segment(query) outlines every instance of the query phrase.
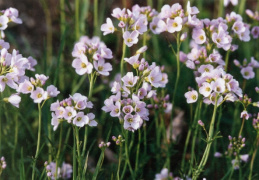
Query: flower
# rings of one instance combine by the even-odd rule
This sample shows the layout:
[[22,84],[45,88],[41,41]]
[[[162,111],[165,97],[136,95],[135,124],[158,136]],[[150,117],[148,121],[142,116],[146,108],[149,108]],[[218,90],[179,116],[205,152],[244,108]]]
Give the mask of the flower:
[[112,22],[110,18],[107,18],[106,20],[106,24],[101,25],[101,31],[103,31],[103,35],[106,35],[114,32],[115,29]]
[[169,173],[167,168],[163,168],[160,173],[155,175],[155,180],[162,180],[172,178],[172,173]]
[[124,43],[129,47],[130,47],[134,44],[137,44],[138,40],[138,35],[139,35],[138,31],[134,30],[136,31],[131,32],[131,33],[128,31],[124,32],[123,36],[124,40]]
[[89,74],[91,74],[93,67],[93,65],[89,62],[87,57],[85,55],[81,55],[80,58],[78,58],[74,59],[72,63],[72,67],[73,67],[76,69],[76,73],[80,75],[82,75],[86,73]]
[[187,103],[193,103],[197,101],[198,97],[198,92],[194,90],[190,91],[189,91],[185,93],[185,96],[187,100]]
[[39,87],[37,87],[35,91],[32,92],[30,96],[34,101],[34,103],[40,103],[44,100],[47,99],[48,95],[48,93],[41,88]]
[[19,104],[21,100],[21,97],[20,96],[16,94],[12,94],[9,98],[4,98],[4,101],[11,103],[12,105],[18,108],[19,108]]

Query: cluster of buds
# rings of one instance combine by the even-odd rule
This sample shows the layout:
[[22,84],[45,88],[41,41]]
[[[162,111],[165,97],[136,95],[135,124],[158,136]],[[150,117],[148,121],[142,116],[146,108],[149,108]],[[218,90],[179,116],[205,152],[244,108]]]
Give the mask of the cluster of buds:
[[94,71],[98,75],[108,76],[110,71],[112,70],[112,67],[110,63],[106,63],[104,59],[113,59],[112,52],[102,41],[100,41],[99,37],[93,37],[91,40],[90,38],[86,36],[82,36],[79,41],[75,45],[72,54],[72,56],[76,58],[73,60],[72,65],[75,69],[77,74],[82,75],[86,74],[90,74]]
[[108,147],[109,147],[111,143],[110,142],[104,143],[103,141],[97,146],[101,149],[104,150]]
[[256,119],[255,117],[253,120],[253,126],[258,133],[259,131],[259,112]]
[[125,140],[125,138],[124,140],[120,134],[118,137],[118,138],[114,136],[112,136],[112,140],[117,143],[115,144],[117,145],[122,145],[122,144]]
[[0,160],[0,176],[3,170],[4,169],[5,169],[7,165],[6,164],[5,158],[2,156]]
[[234,155],[234,156],[238,155],[240,151],[245,145],[245,138],[244,138],[241,136],[237,137],[239,138],[228,136],[228,138],[230,142],[228,146],[228,152],[227,150],[226,155],[230,155],[228,156]]
[[153,96],[153,104],[149,104],[146,106],[150,109],[160,109],[164,110],[165,113],[170,113],[172,109],[172,103],[169,102],[170,98],[168,93],[165,97],[161,96],[163,97],[158,97],[157,95]]
[[247,107],[252,103],[252,99],[247,96],[249,95],[245,94],[244,96],[239,98],[239,101],[245,106],[243,107]]
[[87,97],[82,95],[79,93],[75,93],[74,95],[69,97],[70,98],[65,99],[60,102],[58,101],[54,103],[51,104],[50,110],[53,111],[52,116],[51,124],[54,126],[54,131],[56,130],[60,122],[65,121],[68,123],[71,123],[76,126],[81,127],[85,126],[86,125],[93,126],[97,126],[97,122],[94,120],[95,116],[93,113],[88,113],[86,116],[83,111],[84,110],[93,108],[93,104],[90,100],[89,102]]
[[71,178],[71,177],[73,170],[71,165],[67,163],[62,162],[62,167],[58,167],[57,171],[56,168],[56,163],[54,162],[48,163],[47,160],[44,164],[44,165],[46,169],[46,173],[48,178],[52,179],[50,180],[61,179],[66,180]]
[[251,60],[249,64],[247,61],[247,59],[245,59],[243,60],[243,64],[241,65],[238,60],[235,59],[234,62],[235,65],[241,69],[241,73],[244,79],[253,79],[255,76],[254,69],[255,69],[259,68],[259,62],[253,57],[251,57]]

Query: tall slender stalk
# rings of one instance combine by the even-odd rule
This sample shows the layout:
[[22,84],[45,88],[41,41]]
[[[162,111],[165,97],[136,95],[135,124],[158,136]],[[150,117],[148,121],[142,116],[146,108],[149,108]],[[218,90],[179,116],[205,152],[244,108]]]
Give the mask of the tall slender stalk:
[[97,35],[98,37],[99,33],[99,29],[98,26],[99,28],[98,21],[98,12],[99,14],[98,9],[98,0],[94,0],[94,28],[95,26],[94,31],[95,35]]
[[75,0],[75,40],[77,41],[79,38],[80,35],[79,32],[80,34],[79,29],[79,11],[80,7],[79,9],[80,5],[80,1],[79,3],[80,0]]
[[12,165],[13,171],[15,168],[15,163],[16,165],[15,160],[15,154],[17,146],[18,138],[18,114],[16,114],[15,117],[15,130],[14,143],[14,147],[12,153]]
[[121,77],[123,77],[124,73],[124,59],[126,51],[126,44],[124,42],[123,40],[123,43],[122,56],[120,64],[120,69]]
[[245,119],[243,116],[242,123],[239,133],[239,136],[241,136],[243,130]]
[[35,171],[37,159],[39,155],[39,151],[41,136],[41,107],[40,103],[38,103],[38,107],[39,115],[38,120],[39,118],[38,133],[37,145],[35,157],[33,164],[32,180],[34,180],[35,176]]
[[141,137],[141,132],[139,128],[138,131],[138,139],[137,150],[136,155],[135,168],[135,172],[137,172],[139,163],[139,153],[140,149]]
[[80,148],[79,134],[79,130],[78,127],[74,127],[74,131],[76,139],[77,154],[78,166],[78,177],[81,177],[81,170],[82,168],[81,163]]
[[55,179],[59,178],[57,176],[58,172],[59,158],[61,149],[62,139],[62,131],[63,127],[61,122],[61,124],[60,127],[61,125],[60,129],[59,140],[58,151],[56,157],[56,166]]
[[120,143],[120,147],[119,152],[120,150],[119,155],[119,159],[117,173],[117,179],[120,180],[120,174],[119,176],[120,172],[120,168],[122,155],[122,143]]
[[251,160],[250,166],[249,177],[249,178],[247,179],[252,180],[252,176],[254,161],[258,150],[259,142],[259,133],[257,133],[256,142],[256,147],[253,152],[253,154]]
[[214,131],[214,127],[216,114],[217,107],[218,95],[216,95],[215,103],[212,117],[209,130],[209,135],[207,139],[207,145],[202,158],[200,163],[197,169],[193,174],[193,179],[196,180],[199,176],[203,169],[206,164],[210,151],[211,146],[212,144]]

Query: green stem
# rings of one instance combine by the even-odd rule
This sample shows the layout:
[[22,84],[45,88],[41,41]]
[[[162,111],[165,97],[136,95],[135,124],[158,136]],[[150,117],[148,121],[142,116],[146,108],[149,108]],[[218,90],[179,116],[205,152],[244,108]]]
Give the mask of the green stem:
[[33,164],[32,180],[34,180],[35,174],[36,162],[38,158],[39,154],[39,150],[41,137],[41,106],[39,102],[38,105],[39,117],[37,118],[39,118],[38,133],[37,145],[35,157]]
[[104,150],[102,150],[101,154],[98,161],[96,169],[93,176],[92,180],[96,180],[99,172],[100,167],[101,169],[103,158],[104,160]]
[[245,119],[243,116],[242,123],[239,133],[239,136],[241,136],[243,130]]
[[76,175],[76,158],[77,160],[76,155],[76,137],[74,128],[72,129],[74,130],[73,137],[73,142],[74,140],[73,147],[73,180],[77,180]]
[[123,77],[124,73],[124,59],[126,51],[126,45],[123,40],[123,45],[122,56],[120,64],[120,68],[121,78]]
[[121,162],[122,154],[122,144],[120,144],[120,149],[119,156],[119,160],[117,172],[117,179],[120,180],[120,176],[119,175]]
[[79,9],[80,4],[79,1],[81,0],[75,0],[75,36],[76,42],[78,40],[80,35],[79,34],[79,11],[80,7]]
[[94,25],[95,29],[94,27],[95,31],[95,35],[98,36],[99,35],[98,31],[99,33],[99,29],[96,27],[99,27],[98,22],[98,12],[99,14],[98,9],[98,0],[94,0]]
[[230,51],[231,50],[228,50],[226,55],[225,62],[225,72],[227,72],[228,68],[229,59]]
[[59,141],[58,150],[56,158],[56,165],[55,180],[58,178],[58,176],[57,178],[58,172],[59,158],[61,149],[62,139],[62,131],[63,127],[61,122],[60,132],[59,137]]
[[[146,46],[147,42],[147,33],[144,33],[143,36],[143,46]],[[143,54],[143,58],[146,59],[146,50]]]
[[12,154],[12,165],[13,171],[15,168],[15,154],[17,146],[18,138],[18,126],[19,128],[18,123],[18,114],[16,114],[15,117],[15,133],[14,142],[14,146]]
[[213,139],[214,128],[216,113],[217,107],[218,95],[216,95],[215,103],[212,117],[209,130],[209,137],[207,139],[207,145],[202,158],[197,170],[195,171],[193,175],[193,179],[196,180],[199,176],[203,169],[206,164],[209,154]]
[[139,128],[138,130],[138,142],[136,155],[135,168],[135,172],[137,172],[139,163],[139,153],[140,149],[141,137],[141,132]]
[[78,177],[82,176],[81,175],[81,170],[82,168],[81,163],[80,148],[79,134],[79,130],[78,127],[75,127],[74,129],[75,131],[74,132],[76,137],[76,141],[77,153],[78,167]]
[[255,151],[254,149],[253,154],[251,160],[250,167],[249,178],[247,179],[252,180],[252,175],[254,162],[257,152],[259,144],[259,133],[257,133],[256,142],[257,140]]

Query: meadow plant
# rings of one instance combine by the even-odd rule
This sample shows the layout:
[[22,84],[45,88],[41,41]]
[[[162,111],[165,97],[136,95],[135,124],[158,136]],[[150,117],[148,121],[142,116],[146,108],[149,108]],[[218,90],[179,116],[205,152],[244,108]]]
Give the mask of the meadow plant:
[[[257,10],[245,9],[245,0],[226,0],[215,3],[218,7],[218,16],[207,16],[210,12],[202,7],[204,2],[194,2],[196,6],[192,6],[190,2],[184,1],[184,5],[177,2],[173,4],[162,4],[160,0],[155,5],[151,0],[144,6],[136,4],[130,7],[131,2],[124,1],[122,8],[116,6],[111,13],[112,18],[104,16],[104,10],[109,3],[104,1],[99,7],[98,1],[94,0],[94,36],[90,36],[92,30],[85,31],[85,22],[91,2],[76,0],[74,6],[70,6],[71,2],[60,1],[61,42],[57,58],[52,57],[52,33],[48,32],[46,56],[50,61],[38,61],[31,56],[26,57],[13,47],[17,46],[5,41],[5,37],[13,43],[12,36],[6,29],[13,24],[22,24],[17,8],[10,8],[0,11],[0,118],[0,154],[4,154],[0,161],[0,176],[13,179],[49,179],[78,179],[154,179],[158,180],[171,179],[199,179],[203,177],[219,179],[256,179],[258,172],[257,153],[259,145],[259,127],[258,98],[259,88],[255,86],[255,91],[250,91],[258,80],[258,60],[259,15]],[[71,13],[75,7],[75,33],[71,32],[69,19],[65,12]],[[48,2],[41,1],[49,28],[52,17],[47,7]],[[10,113],[5,102],[15,107],[15,113]],[[36,147],[36,154],[31,158],[26,153]],[[101,32],[109,41],[103,42],[97,32]],[[11,157],[4,155],[12,148]],[[63,100],[52,101],[59,95]],[[113,41],[116,36],[117,46],[113,46]],[[41,71],[37,64],[45,65]],[[38,107],[38,113],[34,113],[36,103]],[[29,138],[25,137],[24,131],[28,131]],[[36,139],[33,129],[38,129]],[[9,135],[14,126],[14,135]],[[67,67],[65,59],[70,59]],[[55,67],[55,77],[51,76]],[[14,136],[14,140],[4,138]],[[44,164],[41,159],[49,159]],[[38,115],[38,122],[33,119]],[[105,21],[101,25],[98,20]],[[71,38],[75,42],[70,45]],[[87,20],[89,27],[92,22]],[[68,49],[69,55],[64,53]],[[111,80],[116,73],[115,80]],[[69,37],[75,34],[75,38]],[[21,143],[22,138],[26,139]]]

